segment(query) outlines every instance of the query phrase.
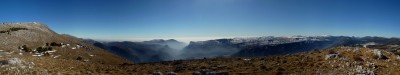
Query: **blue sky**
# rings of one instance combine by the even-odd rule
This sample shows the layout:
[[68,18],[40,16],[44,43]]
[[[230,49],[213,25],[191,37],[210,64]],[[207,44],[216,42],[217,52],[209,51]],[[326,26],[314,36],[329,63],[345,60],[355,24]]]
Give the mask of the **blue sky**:
[[309,36],[322,35],[371,36],[400,37],[400,0],[0,0],[0,22],[28,22],[35,21],[44,23],[58,33],[70,34],[79,37],[97,39],[111,39],[148,38],[183,38],[206,37],[266,36],[280,36],[303,35]]

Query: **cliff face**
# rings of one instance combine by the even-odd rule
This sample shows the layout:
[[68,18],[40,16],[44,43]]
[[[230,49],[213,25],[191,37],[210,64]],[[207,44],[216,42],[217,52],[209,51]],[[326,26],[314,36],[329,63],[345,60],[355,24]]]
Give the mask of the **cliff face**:
[[[102,49],[89,44],[84,43],[83,40],[72,36],[63,34],[61,35],[49,29],[47,25],[41,23],[35,22],[30,22],[28,23],[0,23],[0,62],[3,61],[2,65],[10,65],[7,67],[1,67],[0,71],[6,71],[0,73],[22,74],[34,72],[47,71],[51,71],[57,73],[65,72],[78,73],[78,70],[93,68],[96,64],[97,66],[106,67],[105,65],[118,65],[124,63],[130,63],[123,59],[108,52]],[[16,61],[17,66],[16,65],[12,66],[9,61]],[[70,70],[70,68],[80,68],[74,70]],[[15,70],[10,70],[10,68],[15,69],[16,66],[18,68]],[[27,65],[33,66],[32,67],[26,68]]]

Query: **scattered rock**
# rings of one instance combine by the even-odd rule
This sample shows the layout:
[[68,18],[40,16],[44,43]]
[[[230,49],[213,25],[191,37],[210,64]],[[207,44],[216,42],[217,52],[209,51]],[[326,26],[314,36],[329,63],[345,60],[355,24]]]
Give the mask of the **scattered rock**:
[[22,61],[18,58],[13,58],[8,60],[8,64],[15,65],[20,64]]
[[193,72],[192,75],[229,75],[229,72],[225,71],[218,72],[207,69],[201,69],[203,70]]
[[250,59],[245,58],[245,59],[242,60],[246,61],[250,61],[252,59]]
[[153,75],[163,75],[162,72],[156,71],[158,72],[154,72]]
[[179,75],[177,73],[173,72],[170,72],[166,73],[166,75]]
[[334,58],[338,58],[338,54],[329,54],[325,56],[325,60],[331,59]]
[[62,55],[57,55],[52,58],[57,58],[61,56]]
[[191,74],[193,75],[203,75],[198,71],[196,71]]
[[76,47],[72,47],[71,49],[78,49]]
[[381,51],[377,49],[374,49],[373,52],[378,58],[379,59],[385,59],[383,60],[389,59],[387,56],[383,55]]

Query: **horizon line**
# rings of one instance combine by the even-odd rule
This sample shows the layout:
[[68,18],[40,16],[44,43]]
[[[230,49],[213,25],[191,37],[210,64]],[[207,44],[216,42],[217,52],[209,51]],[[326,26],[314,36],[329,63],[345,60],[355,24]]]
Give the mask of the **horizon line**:
[[[244,38],[261,37],[269,37],[267,36],[228,36],[226,37],[173,37],[165,38],[167,37],[155,38],[146,38],[142,37],[140,38],[136,37],[126,38],[82,38],[85,39],[90,39],[102,42],[109,42],[116,41],[120,42],[124,41],[137,42],[141,42],[146,41],[159,39],[166,40],[172,39],[176,40],[180,42],[188,43],[194,41],[192,42],[203,41],[219,39],[225,39],[240,38]],[[375,37],[392,38],[400,38],[400,37],[394,37],[378,36],[355,36],[339,35],[318,35],[321,36],[340,36],[355,37],[359,38],[366,37]],[[272,36],[275,37],[290,37],[299,36],[312,37],[316,37],[318,36],[313,36],[297,35],[294,35],[290,36]]]

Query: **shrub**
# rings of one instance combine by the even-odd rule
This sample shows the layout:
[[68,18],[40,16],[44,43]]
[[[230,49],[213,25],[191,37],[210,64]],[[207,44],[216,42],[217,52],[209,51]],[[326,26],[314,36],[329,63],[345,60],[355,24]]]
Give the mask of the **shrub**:
[[32,50],[25,45],[23,45],[22,48],[23,51],[28,52],[32,52]]
[[356,61],[364,61],[364,59],[363,59],[359,56],[355,56],[352,58]]
[[396,51],[398,50],[395,50],[391,51],[391,52],[397,55],[400,55],[400,52]]
[[1,31],[0,32],[1,33],[6,33],[10,34],[11,31],[26,30],[29,30],[26,28],[10,28],[9,30]]
[[51,45],[49,46],[60,46],[62,45],[54,42],[53,42],[49,44]]
[[8,30],[12,31],[25,30],[29,30],[26,28],[11,28]]
[[78,60],[82,60],[83,58],[79,56],[75,59]]
[[36,49],[38,53],[46,52],[47,51],[51,51],[53,49],[50,47],[45,48],[41,47],[39,47]]
[[7,33],[7,31],[0,31],[0,33]]
[[44,48],[40,47],[36,48],[36,51],[40,53],[43,52],[44,52]]
[[265,69],[267,69],[267,67],[265,66],[260,66],[260,68],[264,70]]

